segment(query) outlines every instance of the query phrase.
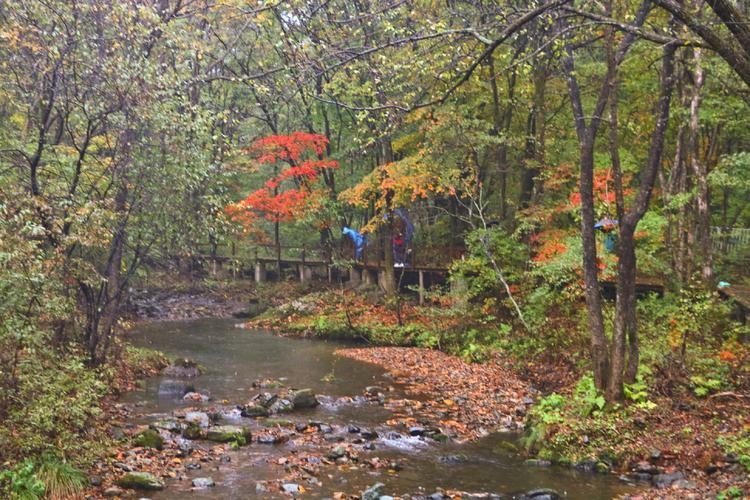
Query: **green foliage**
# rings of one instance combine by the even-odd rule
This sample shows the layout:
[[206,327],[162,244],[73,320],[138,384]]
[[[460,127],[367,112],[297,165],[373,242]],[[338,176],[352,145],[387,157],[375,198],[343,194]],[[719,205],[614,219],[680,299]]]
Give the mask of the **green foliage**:
[[43,498],[45,491],[45,484],[36,476],[35,471],[36,468],[33,460],[28,459],[17,465],[12,469],[0,471],[0,492],[4,492],[10,500],[33,500]]
[[727,453],[732,453],[736,455],[739,462],[750,472],[750,431],[744,430],[734,435],[728,436],[722,436],[717,439],[717,443],[724,448]]
[[727,500],[743,498],[743,491],[741,487],[735,486],[731,486],[723,490],[717,495],[716,500]]
[[45,485],[45,491],[48,498],[71,498],[84,489],[87,484],[86,476],[79,470],[68,463],[60,460],[53,456],[48,455],[44,457],[36,473],[37,478]]
[[581,408],[580,412],[581,416],[586,417],[595,412],[599,412],[604,409],[606,402],[603,395],[595,388],[593,377],[588,374],[580,379],[575,389],[575,399],[579,404]]
[[640,365],[637,373],[635,382],[631,384],[624,384],[624,393],[626,398],[636,404],[636,406],[645,410],[651,410],[655,408],[656,404],[649,400],[649,390],[648,379],[653,373],[651,369],[645,365]]
[[464,259],[455,261],[451,269],[451,281],[461,281],[459,288],[465,286],[467,299],[476,302],[482,301],[493,306],[500,296],[501,304],[504,297],[504,289],[493,263],[493,259],[503,273],[505,280],[510,283],[514,283],[518,281],[523,271],[526,261],[526,247],[522,244],[512,235],[500,227],[495,227],[487,229],[481,229],[470,232],[466,238],[466,242],[468,254]]

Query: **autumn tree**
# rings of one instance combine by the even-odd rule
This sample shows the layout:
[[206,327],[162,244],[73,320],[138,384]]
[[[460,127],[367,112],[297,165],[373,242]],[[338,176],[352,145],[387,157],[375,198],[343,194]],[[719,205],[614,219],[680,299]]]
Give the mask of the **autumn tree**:
[[252,168],[271,167],[271,176],[265,180],[264,185],[251,193],[245,198],[226,207],[227,214],[246,228],[250,228],[258,223],[258,218],[262,218],[273,223],[274,244],[276,249],[277,269],[280,276],[281,262],[280,223],[300,220],[315,210],[317,203],[326,196],[325,190],[320,188],[317,182],[323,173],[338,168],[338,161],[323,158],[328,142],[326,136],[301,132],[295,132],[288,135],[277,135],[265,137],[257,140],[243,151],[253,160]]

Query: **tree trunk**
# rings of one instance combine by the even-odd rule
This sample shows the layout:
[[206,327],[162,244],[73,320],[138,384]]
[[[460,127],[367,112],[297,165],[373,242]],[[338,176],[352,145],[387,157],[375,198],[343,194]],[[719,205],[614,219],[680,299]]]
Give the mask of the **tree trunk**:
[[546,61],[542,61],[535,64],[534,75],[534,91],[533,104],[527,120],[527,134],[521,185],[520,206],[525,208],[529,206],[536,193],[541,192],[541,183],[537,178],[539,170],[543,163],[544,154],[545,118],[545,99],[547,78]]
[[[623,382],[633,382],[636,376],[639,362],[639,351],[636,318],[635,284],[637,267],[634,236],[638,223],[647,211],[661,160],[669,118],[672,92],[674,85],[674,54],[676,49],[675,45],[666,45],[664,49],[664,54],[660,76],[660,92],[655,111],[655,124],[646,165],[641,173],[641,180],[638,192],[631,208],[624,214],[619,223],[620,231],[620,239],[618,247],[618,276],[615,319],[609,379],[606,394],[608,401],[618,401],[624,398]],[[626,340],[628,357],[626,366]]]
[[[384,256],[384,264],[382,286],[384,291],[387,295],[392,297],[398,292],[394,268],[393,237],[393,216],[392,193],[386,193],[386,223],[384,229],[384,244],[383,248]],[[382,159],[384,165],[393,162],[393,153],[390,138],[385,138],[382,142]]]
[[707,166],[706,162],[701,160],[699,140],[699,119],[700,95],[704,81],[704,75],[702,65],[702,55],[700,47],[692,49],[694,63],[692,91],[690,101],[689,142],[690,165],[697,184],[697,195],[696,202],[697,208],[696,235],[701,265],[701,276],[708,286],[713,278],[712,265],[710,223],[710,192],[709,188]]

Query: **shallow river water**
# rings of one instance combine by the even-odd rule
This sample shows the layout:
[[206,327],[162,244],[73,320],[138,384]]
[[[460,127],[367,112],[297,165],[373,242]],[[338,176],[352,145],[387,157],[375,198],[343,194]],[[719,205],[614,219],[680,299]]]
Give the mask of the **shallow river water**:
[[[376,429],[382,437],[389,431],[385,423],[391,413],[378,405],[335,404],[336,397],[361,395],[367,385],[394,386],[379,367],[336,356],[333,351],[347,345],[337,342],[280,337],[267,332],[234,328],[234,321],[213,319],[181,322],[158,322],[145,325],[132,332],[130,339],[137,345],[158,349],[173,357],[189,357],[204,365],[208,372],[189,382],[200,392],[209,394],[213,401],[227,400],[241,405],[258,392],[251,385],[257,379],[282,379],[288,387],[311,388],[318,394],[330,396],[317,408],[283,415],[291,421],[317,420],[338,426],[356,425]],[[375,441],[375,450],[362,452],[402,463],[405,468],[396,474],[365,469],[345,471],[332,466],[319,477],[323,485],[307,489],[306,497],[325,497],[336,491],[356,493],[377,482],[385,483],[383,495],[430,494],[438,487],[474,492],[494,492],[513,496],[537,488],[552,488],[569,498],[608,499],[630,490],[612,476],[578,472],[568,468],[525,466],[521,458],[504,451],[500,441],[516,439],[512,435],[494,434],[471,444],[440,443],[423,438],[379,439]],[[168,481],[164,491],[151,495],[152,499],[205,498],[273,498],[276,494],[256,491],[257,481],[277,479],[283,468],[268,462],[290,454],[293,444],[265,445],[253,443],[230,453],[231,461],[227,463],[209,462],[180,481]],[[196,404],[181,401],[180,395],[169,388],[176,382],[158,376],[146,381],[145,389],[125,395],[123,402],[136,406],[139,414],[138,423],[147,423],[178,409]],[[217,483],[212,489],[191,491],[190,477],[208,477]],[[259,426],[250,419],[242,419],[244,424]],[[396,386],[395,398],[404,389]],[[445,457],[460,457],[458,463]]]

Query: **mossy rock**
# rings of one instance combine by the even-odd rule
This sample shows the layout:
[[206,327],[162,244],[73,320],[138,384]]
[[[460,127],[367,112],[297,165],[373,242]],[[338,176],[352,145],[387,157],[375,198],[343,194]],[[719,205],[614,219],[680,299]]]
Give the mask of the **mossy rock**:
[[449,437],[449,436],[443,433],[438,433],[431,436],[432,439],[439,442],[444,442],[448,441]]
[[300,390],[294,391],[289,395],[289,399],[290,399],[295,409],[312,408],[317,406],[320,404],[315,395],[312,389],[302,389]]
[[607,463],[603,462],[597,462],[595,466],[595,468],[596,472],[605,474],[610,472],[610,467]]
[[269,418],[263,421],[263,425],[266,427],[274,427],[278,426],[283,427],[290,427],[295,424],[289,420],[285,419],[273,418]]
[[193,360],[186,358],[176,358],[170,366],[166,367],[162,372],[164,375],[181,378],[193,378],[205,373],[205,368]]
[[250,404],[243,407],[241,411],[241,416],[250,418],[267,417],[269,414],[269,410],[265,407],[261,405],[255,404]]
[[247,428],[238,426],[227,425],[223,426],[217,426],[209,429],[206,433],[206,440],[223,443],[234,442],[240,445],[243,445],[249,443],[251,438],[251,431]]
[[199,439],[202,437],[202,433],[201,429],[199,425],[194,423],[190,423],[182,432],[182,437],[192,440]]
[[162,450],[164,444],[164,440],[158,432],[152,429],[148,429],[141,432],[135,436],[134,443],[135,445],[146,448],[154,448],[152,449]]
[[164,485],[163,481],[152,474],[144,472],[131,472],[126,474],[117,481],[117,485],[123,488],[130,489],[149,490],[154,491],[163,489]]

